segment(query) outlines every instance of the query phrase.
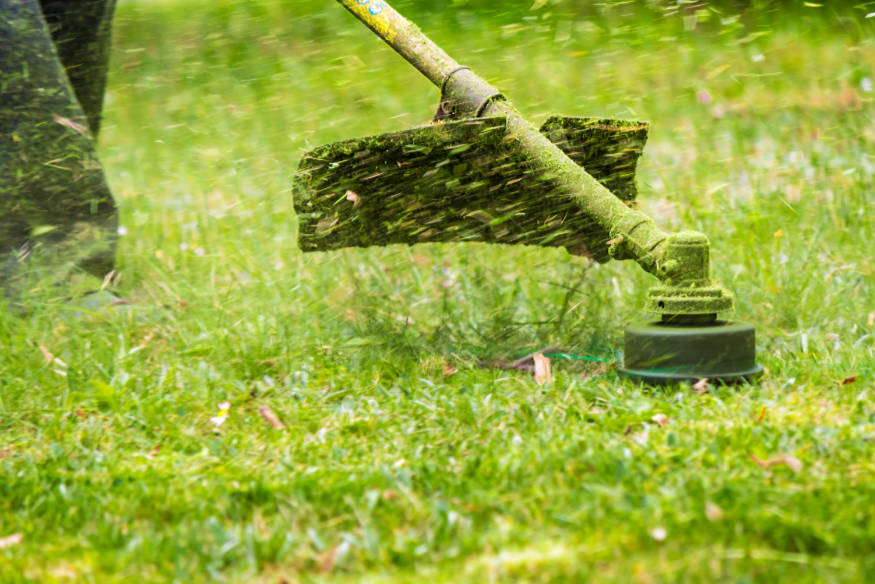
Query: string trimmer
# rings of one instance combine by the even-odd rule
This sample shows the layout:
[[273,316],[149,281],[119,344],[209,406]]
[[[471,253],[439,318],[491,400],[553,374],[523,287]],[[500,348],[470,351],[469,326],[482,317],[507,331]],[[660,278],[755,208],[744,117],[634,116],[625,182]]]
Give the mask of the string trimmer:
[[646,295],[646,309],[661,316],[658,321],[626,328],[623,375],[655,383],[705,378],[725,382],[749,380],[762,371],[755,361],[755,334],[752,325],[718,320],[718,315],[733,309],[733,295],[710,280],[710,242],[698,232],[665,233],[646,215],[634,208],[636,163],[645,142],[648,125],[642,122],[553,116],[539,130],[526,121],[502,93],[449,56],[383,0],[337,0],[440,89],[442,98],[434,122],[426,127],[324,145],[304,155],[294,181],[300,245],[304,252],[398,243],[411,244],[444,241],[473,241],[565,247],[571,253],[601,261],[631,259],[660,280]]

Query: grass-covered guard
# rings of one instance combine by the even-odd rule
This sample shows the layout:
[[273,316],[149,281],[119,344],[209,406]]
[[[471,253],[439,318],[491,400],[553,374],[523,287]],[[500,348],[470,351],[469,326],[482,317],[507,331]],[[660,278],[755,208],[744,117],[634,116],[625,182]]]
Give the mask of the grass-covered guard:
[[[478,367],[552,344],[574,355],[613,359],[623,325],[638,318],[650,277],[633,264],[595,265],[558,249],[445,244],[304,254],[299,251],[289,183],[300,156],[323,143],[407,129],[431,118],[438,93],[333,2],[129,1],[119,5],[100,156],[121,212],[120,289],[134,309],[111,318],[70,319],[71,308],[34,296],[29,319],[3,311],[0,325],[0,581],[320,581],[459,581],[573,579],[862,581],[871,576],[875,524],[872,435],[875,430],[875,299],[871,245],[875,160],[873,7],[793,6],[778,13],[742,11],[729,2],[715,10],[664,11],[657,7],[576,8],[577,2],[493,3],[398,3],[435,41],[510,95],[526,117],[539,124],[550,113],[651,121],[649,139],[637,166],[639,205],[666,227],[700,229],[712,238],[714,275],[737,294],[738,317],[757,324],[764,381],[731,391],[647,391],[623,381],[601,363],[554,358],[554,382],[537,386],[526,373]],[[284,425],[274,429],[266,406]]]

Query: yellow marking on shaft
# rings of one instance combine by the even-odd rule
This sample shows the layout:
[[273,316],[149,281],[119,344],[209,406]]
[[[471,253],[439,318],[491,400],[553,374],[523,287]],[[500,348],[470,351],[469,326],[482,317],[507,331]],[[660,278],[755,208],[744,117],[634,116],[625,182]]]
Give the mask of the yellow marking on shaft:
[[[388,4],[382,0],[371,0],[364,4],[360,4],[353,0],[345,0],[344,4],[349,9],[365,24],[386,42],[391,44],[397,36],[395,24],[391,19],[394,12]],[[380,6],[380,11],[376,14],[371,14],[371,6]]]

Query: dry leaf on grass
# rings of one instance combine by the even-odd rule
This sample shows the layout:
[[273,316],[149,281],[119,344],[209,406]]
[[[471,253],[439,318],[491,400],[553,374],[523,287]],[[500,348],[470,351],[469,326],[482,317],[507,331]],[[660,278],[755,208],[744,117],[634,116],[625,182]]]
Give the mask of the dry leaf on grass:
[[709,386],[707,378],[702,378],[697,381],[692,387],[695,392],[700,394],[709,392]]
[[841,381],[840,385],[847,385],[853,383],[857,380],[857,375],[848,375]]
[[39,349],[43,357],[46,364],[51,364],[54,359],[53,354],[44,346],[40,344]]
[[706,518],[710,521],[715,522],[723,519],[724,516],[723,511],[719,506],[712,502],[706,502],[705,507],[705,512]]
[[73,580],[77,578],[79,574],[77,572],[74,566],[66,562],[50,567],[48,571],[56,580]]
[[537,354],[552,353],[558,351],[558,347],[548,346],[511,362],[496,358],[478,361],[478,367],[495,368],[510,370],[527,371],[534,372],[534,356]]
[[534,366],[534,380],[539,386],[552,381],[552,375],[551,362],[549,358],[544,356],[543,353],[537,353],[533,356]]
[[796,472],[801,471],[803,464],[799,459],[791,455],[787,455],[767,460],[761,459],[754,455],[750,455],[750,459],[762,468],[770,468],[774,466],[784,465],[787,466]]
[[321,573],[328,573],[332,572],[335,566],[337,558],[337,553],[339,545],[335,545],[319,557],[318,562],[319,563],[318,570]]
[[655,422],[661,427],[665,426],[669,423],[669,419],[664,413],[658,413],[651,417],[651,421]]
[[258,412],[265,421],[274,429],[281,430],[285,428],[285,426],[268,406],[264,405],[258,408]]
[[11,535],[3,537],[0,537],[0,549],[11,547],[20,544],[23,540],[23,535],[20,533],[16,533]]

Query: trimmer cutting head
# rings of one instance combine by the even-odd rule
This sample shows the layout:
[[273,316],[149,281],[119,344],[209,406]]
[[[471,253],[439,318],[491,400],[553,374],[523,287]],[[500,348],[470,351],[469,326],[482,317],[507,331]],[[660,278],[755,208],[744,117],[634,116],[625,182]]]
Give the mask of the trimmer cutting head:
[[620,371],[621,375],[652,384],[667,384],[706,379],[724,384],[748,382],[759,376],[763,368],[756,363],[754,327],[745,323],[718,321],[709,323],[676,321],[672,322],[653,322],[630,326],[625,331],[625,343],[624,364]]
[[627,329],[625,375],[656,383],[706,378],[727,382],[749,379],[761,371],[755,361],[754,332],[751,326],[716,321],[716,315],[733,309],[732,294],[710,279],[710,241],[698,232],[665,233],[649,217],[635,208],[634,168],[646,136],[647,124],[588,118],[553,117],[539,129],[529,123],[500,91],[449,56],[383,0],[339,0],[341,4],[442,90],[436,122],[428,127],[327,145],[305,154],[295,178],[295,203],[302,251],[317,251],[358,246],[458,241],[566,247],[569,252],[598,260],[633,260],[660,282],[647,293],[646,310],[662,315],[662,322]]

